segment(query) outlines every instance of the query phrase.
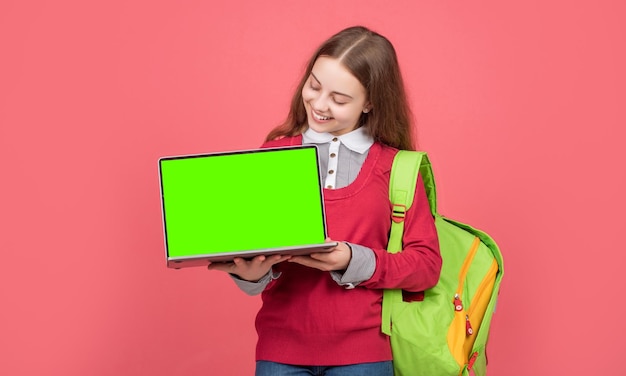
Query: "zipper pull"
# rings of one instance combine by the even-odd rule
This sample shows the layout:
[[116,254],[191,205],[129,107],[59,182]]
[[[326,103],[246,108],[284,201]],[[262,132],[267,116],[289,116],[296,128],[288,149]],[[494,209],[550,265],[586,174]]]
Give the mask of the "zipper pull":
[[462,301],[461,300],[459,294],[455,294],[454,299],[454,300],[455,311],[462,311],[463,309]]
[[473,333],[473,329],[470,322],[469,317],[470,316],[466,315],[466,332],[467,336],[471,336]]
[[470,358],[468,363],[467,370],[470,371],[471,371],[476,360],[479,354],[478,352],[474,352]]

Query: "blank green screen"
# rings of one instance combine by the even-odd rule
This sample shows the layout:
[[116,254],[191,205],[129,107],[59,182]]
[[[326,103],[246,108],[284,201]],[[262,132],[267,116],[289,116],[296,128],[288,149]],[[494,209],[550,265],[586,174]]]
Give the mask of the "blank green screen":
[[325,234],[319,173],[317,167],[317,152],[314,146],[299,148],[265,149],[255,152],[237,152],[216,154],[209,156],[176,157],[160,159],[161,184],[167,248],[169,257],[189,256],[323,243]]

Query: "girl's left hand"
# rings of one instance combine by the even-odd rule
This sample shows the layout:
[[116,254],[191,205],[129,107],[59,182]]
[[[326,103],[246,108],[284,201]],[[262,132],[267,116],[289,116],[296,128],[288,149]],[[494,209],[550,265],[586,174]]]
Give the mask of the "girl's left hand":
[[[287,262],[294,262],[309,267],[315,268],[324,271],[328,271],[345,270],[347,267],[351,259],[351,248],[344,242],[338,242],[338,245],[329,252],[315,253],[305,256],[292,256]],[[327,237],[326,242],[331,242],[334,241]]]

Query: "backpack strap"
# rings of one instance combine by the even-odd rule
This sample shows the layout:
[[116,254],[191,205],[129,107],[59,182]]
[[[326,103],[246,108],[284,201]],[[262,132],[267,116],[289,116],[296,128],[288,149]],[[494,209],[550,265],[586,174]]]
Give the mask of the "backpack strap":
[[[387,250],[391,253],[396,253],[402,250],[402,241],[405,215],[412,205],[414,197],[418,175],[423,170],[422,176],[426,189],[432,213],[436,213],[436,198],[430,163],[426,153],[400,150],[395,156],[390,174],[389,191],[389,196],[392,207],[392,221],[390,235]],[[382,332],[391,336],[391,303],[402,300],[402,291],[398,289],[386,289],[383,293],[382,316]]]
[[420,165],[425,152],[410,152],[401,150],[395,156],[390,175],[389,190],[389,198],[392,205],[392,223],[390,237],[387,250],[391,253],[399,252],[402,248],[402,238],[404,227],[404,218],[406,213],[410,208],[413,202]]

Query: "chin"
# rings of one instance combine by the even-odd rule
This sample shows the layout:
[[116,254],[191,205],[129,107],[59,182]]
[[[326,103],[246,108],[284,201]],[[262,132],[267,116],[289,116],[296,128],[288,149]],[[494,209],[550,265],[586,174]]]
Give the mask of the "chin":
[[309,128],[319,133],[329,132],[329,128],[322,125],[320,125],[312,121],[308,121],[307,123]]

